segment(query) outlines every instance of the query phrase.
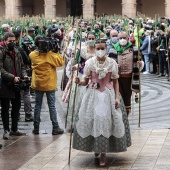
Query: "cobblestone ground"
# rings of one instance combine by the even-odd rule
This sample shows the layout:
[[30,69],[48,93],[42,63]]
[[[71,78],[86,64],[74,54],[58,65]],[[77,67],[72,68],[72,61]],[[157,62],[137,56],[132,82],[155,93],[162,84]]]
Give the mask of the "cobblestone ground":
[[[3,147],[0,151],[0,170],[14,170],[18,169],[23,170],[61,170],[59,169],[68,170],[100,169],[119,170],[161,170],[163,169],[170,170],[170,111],[170,84],[164,76],[159,78],[155,75],[142,75],[142,92],[141,115],[141,128],[138,127],[138,103],[133,102],[132,98],[132,113],[129,117],[132,137],[132,145],[127,152],[115,154],[108,154],[108,158],[107,167],[101,169],[98,165],[98,159],[94,159],[93,153],[88,153],[72,150],[70,166],[68,163],[68,152],[70,135],[66,131],[64,135],[52,136],[51,131],[52,126],[49,117],[48,108],[46,102],[46,97],[44,97],[41,119],[40,134],[35,136],[31,133],[33,127],[32,122],[25,122],[24,118],[23,104],[21,110],[21,119],[19,123],[19,129],[23,131],[27,132],[27,136],[21,137],[12,137],[9,141],[5,141],[1,138],[3,132],[1,118],[0,121],[0,141],[3,145]],[[56,93],[57,99],[57,103],[58,119],[61,127],[64,128],[66,105],[62,103],[61,98],[62,93],[59,88]],[[59,80],[61,79],[62,70],[58,70]],[[34,98],[31,98],[32,105],[34,108]]]

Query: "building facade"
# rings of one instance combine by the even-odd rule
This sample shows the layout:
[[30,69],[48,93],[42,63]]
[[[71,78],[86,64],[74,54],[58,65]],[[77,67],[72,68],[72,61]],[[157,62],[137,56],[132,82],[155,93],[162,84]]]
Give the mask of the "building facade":
[[170,18],[170,0],[104,0],[106,1],[100,0],[0,0],[0,17],[5,16],[6,18],[10,18],[12,19],[20,17],[26,15],[32,16],[37,15],[44,15],[46,18],[51,19],[56,17],[54,16],[58,16],[65,17],[69,15],[74,16],[81,16],[81,15],[85,18],[93,18],[95,14],[101,15],[104,13],[110,15],[116,14],[119,15],[126,15],[130,17],[135,17],[138,12],[144,14],[149,17],[162,16],[166,16]]

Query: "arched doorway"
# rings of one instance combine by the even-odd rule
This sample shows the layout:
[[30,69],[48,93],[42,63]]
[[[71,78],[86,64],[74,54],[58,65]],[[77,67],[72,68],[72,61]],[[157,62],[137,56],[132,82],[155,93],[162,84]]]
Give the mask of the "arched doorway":
[[71,16],[82,16],[83,15],[83,11],[82,7],[83,1],[81,0],[70,0],[71,14]]
[[26,0],[22,0],[22,15],[27,15],[31,16],[36,15],[43,15],[44,13],[44,0],[28,0],[30,1]]
[[138,0],[137,3],[138,3],[138,7],[137,9],[140,13],[144,14],[149,17],[153,17],[154,19],[156,13],[158,15],[161,17],[161,16],[165,16],[165,0],[149,0],[151,1],[147,0]]
[[66,17],[67,15],[67,6],[68,0],[56,0],[56,16],[59,17]]
[[0,3],[0,17],[6,16],[5,15],[5,0],[1,0]]
[[122,15],[122,4],[121,6],[122,0],[104,0],[106,1],[100,0],[95,0],[95,5],[96,5],[95,9],[96,7],[95,11],[98,15],[102,15],[103,13],[109,15],[114,15],[114,14],[118,15]]

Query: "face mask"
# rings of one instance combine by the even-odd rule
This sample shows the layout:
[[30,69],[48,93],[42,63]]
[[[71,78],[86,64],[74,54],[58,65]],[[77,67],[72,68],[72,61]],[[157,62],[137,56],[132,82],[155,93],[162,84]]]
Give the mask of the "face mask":
[[114,44],[116,44],[118,42],[118,38],[116,37],[112,37],[111,40],[113,43]]
[[87,28],[87,31],[91,31],[91,28]]
[[123,39],[119,40],[120,45],[122,46],[126,46],[127,44],[127,40],[126,39]]
[[106,54],[106,50],[97,50],[96,52],[96,56],[100,58],[104,57]]
[[13,43],[9,43],[7,46],[9,51],[13,51],[14,49],[15,44]]
[[73,31],[76,31],[76,28],[73,28]]
[[107,37],[110,37],[110,32],[108,32],[106,33]]
[[95,40],[88,40],[88,42],[87,42],[89,46],[94,46],[95,42]]
[[95,28],[95,32],[98,32],[99,30],[99,28]]

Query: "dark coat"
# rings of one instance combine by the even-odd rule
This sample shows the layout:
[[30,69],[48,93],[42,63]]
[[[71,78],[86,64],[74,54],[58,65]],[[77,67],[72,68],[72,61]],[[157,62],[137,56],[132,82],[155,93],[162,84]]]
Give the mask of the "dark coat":
[[0,68],[2,80],[2,85],[0,91],[0,98],[15,98],[14,87],[13,80],[14,82],[14,66],[16,70],[17,77],[23,78],[27,75],[25,70],[21,54],[20,53],[16,48],[14,49],[15,53],[15,60],[14,60],[9,52],[6,48],[1,46],[0,49]]

